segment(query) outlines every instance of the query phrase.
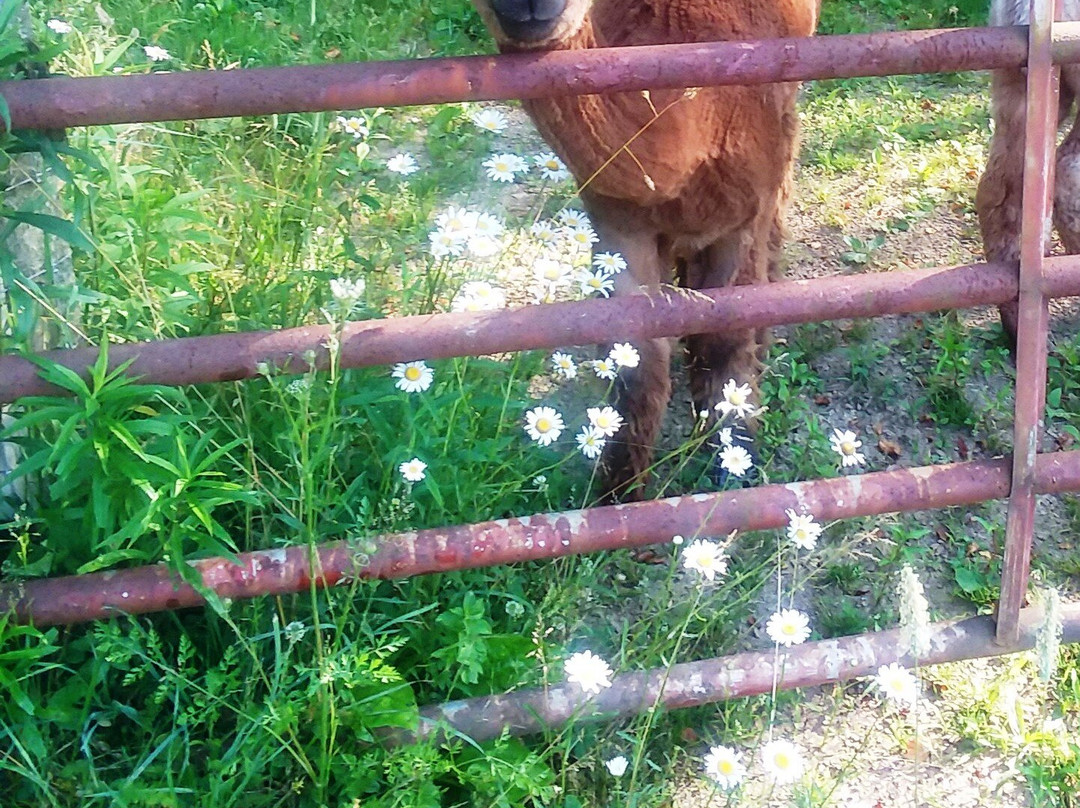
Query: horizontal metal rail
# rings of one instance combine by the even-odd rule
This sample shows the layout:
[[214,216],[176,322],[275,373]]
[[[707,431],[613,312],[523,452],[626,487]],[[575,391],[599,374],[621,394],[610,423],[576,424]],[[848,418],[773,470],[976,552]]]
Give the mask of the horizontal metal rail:
[[[391,730],[383,738],[391,744],[411,743],[426,737],[449,738],[465,736],[477,742],[497,738],[505,731],[512,735],[526,735],[557,728],[570,721],[609,720],[644,713],[655,707],[683,708],[771,692],[774,673],[784,689],[826,684],[876,674],[879,667],[896,662],[912,667],[915,660],[905,654],[898,629],[807,643],[782,651],[778,671],[773,651],[752,652],[676,664],[669,667],[622,674],[612,678],[612,686],[589,698],[577,685],[564,684],[449,702],[420,708],[418,731]],[[1036,632],[1043,616],[1040,609],[1028,608],[1018,613],[1018,632],[1008,643],[994,644],[995,620],[988,615],[930,625],[930,651],[918,661],[923,666],[1018,652],[1034,648]],[[1062,606],[1063,643],[1080,642],[1080,603]]]
[[[931,73],[1018,67],[1027,63],[1027,27],[926,30],[740,42],[714,42],[504,55],[308,66],[0,82],[0,94],[8,100],[13,128],[54,129],[76,126],[432,104],[449,102],[535,98],[561,93],[576,94],[704,86],[739,85],[849,77]],[[1058,27],[1052,55],[1057,63],[1080,62],[1077,28],[1065,22]]]
[[[780,528],[788,523],[787,509],[811,513],[821,522],[851,517],[972,504],[1008,496],[1010,488],[1010,460],[993,460],[915,468],[682,497],[551,514],[544,514],[308,546],[304,545],[242,553],[235,562],[222,557],[191,562],[206,586],[223,598],[236,599],[304,591],[311,587],[343,585],[357,579],[398,578],[669,542],[674,534],[723,536],[734,530]],[[70,624],[128,614],[138,614],[203,605],[205,599],[162,564],[122,570],[0,584],[0,615],[13,609],[16,620],[43,625]],[[1080,450],[1037,456],[1033,489],[1042,494],[1080,490]]]
[[[347,323],[341,331],[329,325],[270,331],[223,334],[109,346],[110,366],[133,360],[129,372],[147,383],[175,385],[236,380],[257,376],[261,362],[281,373],[300,373],[310,368],[307,356],[314,352],[316,367],[328,366],[327,339],[338,333],[341,367],[383,365],[406,361],[600,343],[606,341],[679,336],[725,330],[998,304],[1017,298],[1018,284],[1015,266],[980,264],[956,267],[844,276],[692,292],[671,287],[658,294],[530,306],[493,312],[436,314]],[[9,402],[21,396],[64,393],[41,379],[38,366],[19,355],[0,356],[0,402]],[[1043,284],[1046,297],[1080,296],[1080,257],[1049,258]],[[95,362],[98,347],[44,352],[41,356],[82,374]]]

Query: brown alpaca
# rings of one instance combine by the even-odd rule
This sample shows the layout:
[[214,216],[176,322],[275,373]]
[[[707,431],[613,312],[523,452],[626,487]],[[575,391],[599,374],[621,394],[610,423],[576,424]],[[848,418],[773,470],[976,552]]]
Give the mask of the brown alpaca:
[[[1025,101],[1026,71],[1018,68],[993,71],[991,95],[994,127],[987,165],[977,191],[976,202],[986,259],[991,262],[1018,262],[1020,254],[1021,217],[1025,132]],[[1053,211],[1053,223],[1067,252],[1071,254],[1080,253],[1080,118],[1077,118],[1057,150]],[[1027,25],[1029,18],[1029,0],[993,0],[990,13],[992,25]],[[1064,120],[1080,92],[1080,66],[1070,65],[1062,67],[1060,87],[1060,120]],[[1015,345],[1017,322],[1017,303],[1011,302],[1000,307],[1003,326],[1010,341]],[[1064,4],[1065,19],[1080,20],[1080,1],[1067,0]]]
[[[666,90],[527,100],[522,103],[540,131],[582,185],[580,196],[600,238],[599,249],[622,252],[630,270],[615,276],[616,294],[655,293],[676,274],[685,286],[695,289],[766,282],[779,274],[777,262],[797,140],[796,84],[777,84],[765,86],[704,88],[694,92]],[[821,0],[472,0],[503,51],[550,50],[813,35]],[[669,376],[670,340],[636,342],[642,361],[636,370],[619,374],[617,405],[628,424],[606,447],[603,459],[606,494],[639,497],[671,387]],[[712,413],[727,379],[754,385],[767,338],[765,331],[731,330],[686,338],[694,406]]]

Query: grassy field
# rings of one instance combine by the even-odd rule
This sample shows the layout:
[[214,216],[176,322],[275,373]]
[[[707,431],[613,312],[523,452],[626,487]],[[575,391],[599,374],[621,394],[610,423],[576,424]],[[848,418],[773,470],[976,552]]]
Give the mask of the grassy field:
[[[896,585],[905,566],[918,571],[934,618],[990,611],[997,594],[1004,509],[991,505],[826,524],[814,550],[796,550],[782,532],[736,535],[724,547],[728,571],[711,582],[685,562],[697,536],[658,550],[651,564],[621,552],[348,587],[64,629],[0,626],[0,806],[518,806],[921,805],[1075,806],[1080,784],[1080,661],[1067,649],[1041,680],[1034,653],[982,666],[923,669],[915,706],[886,703],[868,682],[649,715],[612,724],[575,723],[534,738],[382,748],[380,732],[411,725],[418,705],[564,681],[567,661],[589,649],[620,673],[743,650],[774,648],[764,626],[781,606],[805,613],[814,639],[896,626],[902,612]],[[535,227],[577,209],[572,181],[542,172],[544,146],[516,105],[459,105],[71,130],[61,148],[44,146],[45,164],[64,181],[60,204],[69,222],[47,225],[75,245],[75,287],[32,279],[3,254],[2,350],[24,351],[40,318],[67,344],[110,343],[582,298],[588,249]],[[388,367],[265,374],[250,381],[169,390],[98,372],[83,386],[47,368],[73,395],[17,402],[3,437],[20,445],[28,505],[11,500],[0,546],[4,581],[164,562],[184,574],[186,559],[330,541],[586,506],[594,502],[594,463],[575,449],[574,435],[612,386],[587,368],[593,348],[567,348],[579,372],[568,380],[543,352],[432,362],[413,379]],[[779,333],[764,379],[759,477],[778,482],[847,474],[829,441],[835,430],[855,432],[869,470],[995,456],[1010,449],[1012,368],[995,317],[980,311],[795,327]],[[795,277],[969,262],[980,254],[972,200],[989,136],[985,75],[822,81],[803,91],[803,149],[787,257]],[[60,0],[30,10],[54,72],[95,75],[478,53],[493,49],[467,0],[372,0],[364,5],[292,0]],[[825,33],[984,24],[981,1],[825,0]],[[1063,308],[1054,327],[1046,449],[1080,440],[1080,340],[1075,309]],[[1080,498],[1043,498],[1035,567],[1040,590],[1075,598]],[[708,489],[686,386],[679,384],[664,433],[652,494]],[[761,766],[767,740],[792,740],[806,758],[805,772],[780,785]],[[443,245],[436,236],[450,207],[487,214],[487,236]],[[741,749],[746,780],[731,790],[704,771],[710,748]],[[551,446],[537,445],[522,428],[530,410],[558,407],[567,429]],[[526,158],[509,183],[490,179],[485,162],[505,154]],[[42,143],[8,138],[5,155]],[[535,274],[542,260],[558,266],[555,280]]]

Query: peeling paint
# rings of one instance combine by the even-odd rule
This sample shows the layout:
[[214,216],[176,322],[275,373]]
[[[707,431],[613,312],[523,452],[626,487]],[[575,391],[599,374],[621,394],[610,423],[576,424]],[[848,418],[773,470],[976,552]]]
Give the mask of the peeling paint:
[[287,561],[287,551],[283,548],[278,548],[276,549],[268,550],[262,552],[262,556],[272,565],[284,565]]
[[574,535],[580,532],[587,526],[587,522],[584,512],[577,510],[560,513],[554,521],[555,526],[561,531],[565,530],[562,523],[565,523],[565,529]]

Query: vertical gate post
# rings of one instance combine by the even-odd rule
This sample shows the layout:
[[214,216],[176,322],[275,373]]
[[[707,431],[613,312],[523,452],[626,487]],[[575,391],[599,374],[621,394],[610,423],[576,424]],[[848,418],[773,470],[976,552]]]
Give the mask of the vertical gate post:
[[1017,338],[1014,441],[1011,490],[1006,526],[1006,539],[997,617],[996,640],[1001,646],[1016,643],[1019,631],[1019,614],[1026,594],[1033,537],[1036,496],[1034,488],[1035,458],[1038,448],[1045,405],[1048,331],[1048,308],[1043,289],[1043,266],[1051,207],[1057,125],[1060,70],[1052,62],[1053,23],[1060,0],[1031,0],[1027,81],[1024,164]]

